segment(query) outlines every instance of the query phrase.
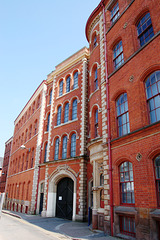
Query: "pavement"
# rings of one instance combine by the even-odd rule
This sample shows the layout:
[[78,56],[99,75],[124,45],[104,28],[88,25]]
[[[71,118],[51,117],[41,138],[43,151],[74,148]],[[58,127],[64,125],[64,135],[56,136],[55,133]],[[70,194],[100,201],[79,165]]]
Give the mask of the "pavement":
[[87,222],[81,222],[75,221],[75,222],[68,220],[59,218],[55,218],[51,217],[51,218],[42,217],[39,215],[30,215],[17,212],[15,212],[7,210],[2,210],[2,213],[11,215],[12,216],[23,220],[33,225],[35,225],[35,227],[39,227],[44,230],[48,231],[52,233],[56,233],[58,237],[62,239],[77,240],[82,239],[82,240],[86,239],[91,240],[89,239],[100,240],[117,240],[120,238],[117,238],[105,235],[103,231],[95,230],[93,231],[91,226],[90,225],[89,227]]

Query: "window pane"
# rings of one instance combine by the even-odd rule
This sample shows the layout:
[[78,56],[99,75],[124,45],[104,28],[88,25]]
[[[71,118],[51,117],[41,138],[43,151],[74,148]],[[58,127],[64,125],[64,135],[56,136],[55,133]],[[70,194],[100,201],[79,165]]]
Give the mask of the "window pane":
[[152,24],[150,16],[150,15],[149,11],[145,16],[142,17],[137,26],[137,31],[140,42],[141,47],[142,46],[154,35],[153,30]]
[[158,93],[157,84],[153,84],[152,87],[152,94],[153,96],[157,94]]
[[151,123],[152,123],[156,122],[156,118],[155,111],[151,111],[153,112],[150,112]]

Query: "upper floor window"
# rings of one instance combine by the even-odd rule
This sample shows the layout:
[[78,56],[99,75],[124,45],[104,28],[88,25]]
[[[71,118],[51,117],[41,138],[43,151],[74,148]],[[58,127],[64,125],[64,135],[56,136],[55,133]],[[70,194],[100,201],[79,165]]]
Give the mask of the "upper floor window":
[[30,139],[32,135],[32,125],[30,126],[29,139]]
[[96,33],[93,40],[93,47],[95,48],[97,45],[97,38]]
[[58,107],[57,120],[57,125],[60,125],[61,123],[61,106]]
[[34,134],[37,134],[37,124],[38,124],[36,119],[34,127]]
[[94,120],[95,130],[95,137],[98,137],[98,109],[96,109],[95,112]]
[[98,87],[98,80],[97,67],[94,71],[94,89],[95,91]]
[[55,142],[55,149],[54,160],[58,160],[59,158],[59,138],[57,138]]
[[68,122],[69,118],[69,103],[66,103],[65,105],[64,118],[64,123]]
[[49,104],[51,104],[52,98],[52,88],[49,94]]
[[117,19],[119,15],[119,5],[117,1],[116,4],[112,7],[111,12],[111,23],[113,24]]
[[66,82],[66,92],[69,92],[70,90],[70,76],[68,76]]
[[48,114],[47,123],[47,133],[49,130],[50,118],[50,113]]
[[154,35],[151,19],[150,14],[149,12],[145,14],[138,23],[137,28],[138,37],[140,42],[140,46],[142,46],[151,39]]
[[40,97],[39,95],[37,102],[37,108],[39,108],[40,104]]
[[124,93],[121,95],[120,96],[116,102],[117,114],[118,130],[119,136],[122,136],[130,132],[129,118],[128,109],[127,93]]
[[77,100],[76,98],[73,102],[72,107],[72,120],[76,119],[77,117]]
[[74,82],[73,89],[76,89],[78,86],[78,72],[75,72],[74,75]]
[[135,203],[134,194],[134,187],[133,172],[132,163],[130,162],[125,162],[120,165],[120,187],[121,203],[124,204],[133,204]]
[[31,169],[33,167],[34,155],[34,149],[32,150],[31,161]]
[[155,170],[156,184],[157,199],[158,201],[158,207],[160,207],[160,155],[156,157],[154,161]]
[[47,150],[48,144],[46,142],[45,147],[44,158],[44,162],[46,162],[47,154]]
[[72,134],[71,139],[71,157],[75,157],[76,155],[76,134],[74,134],[76,133]]
[[32,113],[34,113],[35,109],[35,100],[33,103],[32,109]]
[[64,136],[63,139],[62,152],[62,159],[65,159],[67,156],[67,136]]
[[62,96],[63,94],[63,80],[61,80],[59,84],[59,96]]
[[121,66],[124,61],[123,52],[123,50],[122,41],[119,41],[116,45],[113,50],[113,58],[114,68],[116,69],[120,66]]
[[150,122],[152,123],[156,122],[160,120],[160,71],[155,71],[157,72],[152,73],[147,79],[145,83],[146,92],[148,105],[150,114]]

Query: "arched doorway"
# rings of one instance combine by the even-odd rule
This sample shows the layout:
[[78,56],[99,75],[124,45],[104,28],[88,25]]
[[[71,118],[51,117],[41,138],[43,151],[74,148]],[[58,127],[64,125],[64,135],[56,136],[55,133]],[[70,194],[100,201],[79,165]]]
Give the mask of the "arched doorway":
[[56,208],[56,217],[72,220],[73,210],[73,180],[67,177],[65,177],[58,182],[57,187],[57,191]]

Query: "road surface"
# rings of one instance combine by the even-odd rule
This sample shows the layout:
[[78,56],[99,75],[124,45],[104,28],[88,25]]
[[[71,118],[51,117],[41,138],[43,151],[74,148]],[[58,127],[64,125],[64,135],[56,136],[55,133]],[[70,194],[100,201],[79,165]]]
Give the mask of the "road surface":
[[21,219],[9,215],[3,214],[2,213],[0,220],[0,240],[57,240],[64,239],[62,240],[70,239],[65,236],[61,234],[57,233],[50,232]]

